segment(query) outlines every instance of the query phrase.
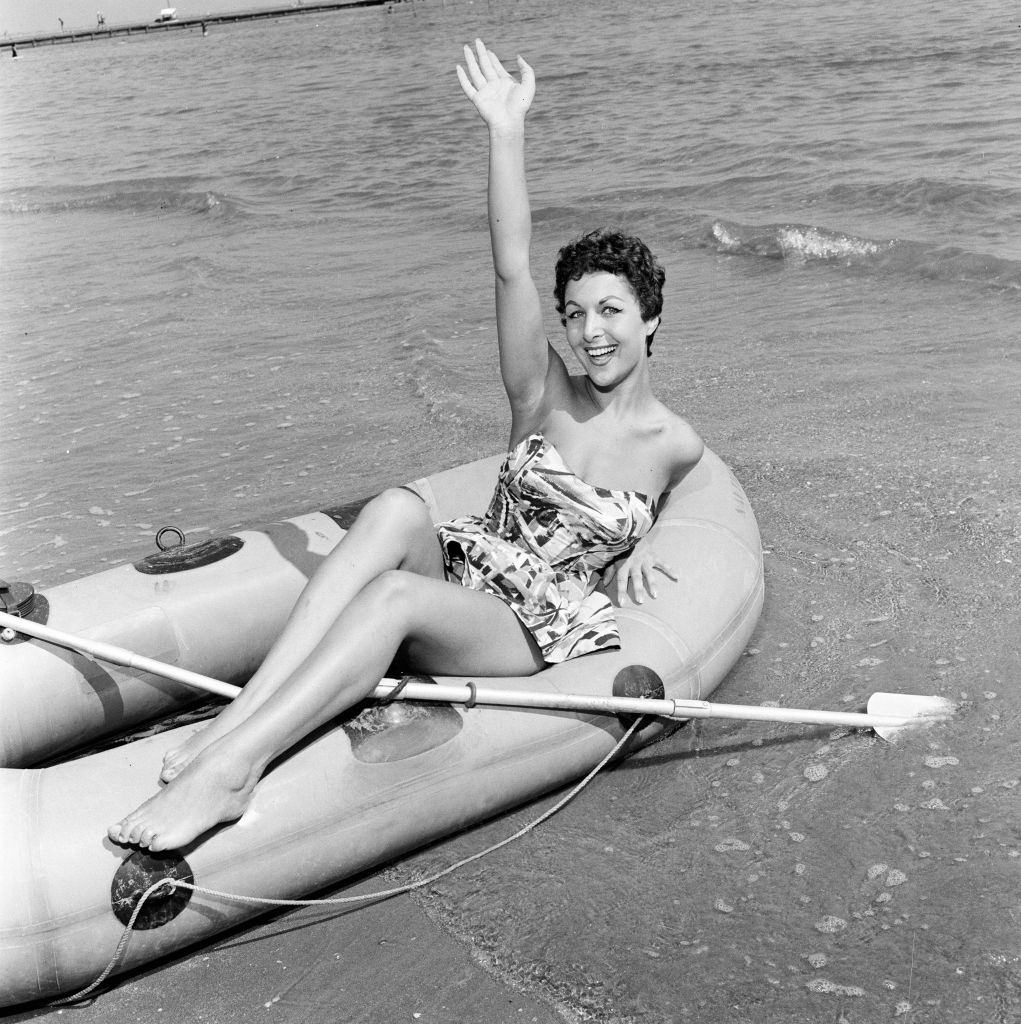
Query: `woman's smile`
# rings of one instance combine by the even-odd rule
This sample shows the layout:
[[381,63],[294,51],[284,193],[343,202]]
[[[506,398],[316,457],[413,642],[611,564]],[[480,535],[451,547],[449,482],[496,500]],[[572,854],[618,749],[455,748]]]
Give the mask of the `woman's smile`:
[[617,350],[617,344],[606,344],[596,347],[586,347],[585,352],[589,360],[599,365],[604,365]]

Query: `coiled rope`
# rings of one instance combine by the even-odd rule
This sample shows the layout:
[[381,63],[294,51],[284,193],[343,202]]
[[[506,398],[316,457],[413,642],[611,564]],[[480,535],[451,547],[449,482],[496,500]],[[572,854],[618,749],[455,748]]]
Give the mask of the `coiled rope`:
[[621,750],[646,719],[637,717],[612,749],[589,773],[566,794],[536,818],[511,835],[422,879],[387,889],[344,897],[296,900],[267,898],[223,892],[169,877],[156,881],[142,893],[123,931],[109,963],[92,983],[71,995],[49,1001],[49,1005],[56,1006],[79,1002],[96,990],[112,973],[125,952],[136,921],[146,901],[154,895],[171,896],[179,887],[209,896],[240,902],[282,907],[294,907],[339,905],[386,899],[421,888],[518,840],[558,812],[581,792]]

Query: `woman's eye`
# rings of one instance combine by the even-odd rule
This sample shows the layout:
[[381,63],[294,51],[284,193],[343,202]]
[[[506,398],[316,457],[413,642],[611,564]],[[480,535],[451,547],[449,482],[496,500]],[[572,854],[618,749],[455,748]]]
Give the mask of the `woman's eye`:
[[611,306],[604,306],[602,312],[606,315],[613,315],[618,314],[622,311],[620,308]]

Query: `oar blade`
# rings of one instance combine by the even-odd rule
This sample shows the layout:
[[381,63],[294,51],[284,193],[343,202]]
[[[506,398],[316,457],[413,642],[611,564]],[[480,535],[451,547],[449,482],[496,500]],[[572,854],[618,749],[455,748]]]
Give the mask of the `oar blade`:
[[940,696],[890,693],[878,692],[870,697],[867,707],[867,714],[884,717],[907,719],[903,725],[884,725],[873,728],[876,734],[887,741],[894,742],[906,730],[933,724],[947,719],[955,712],[955,705],[949,700]]

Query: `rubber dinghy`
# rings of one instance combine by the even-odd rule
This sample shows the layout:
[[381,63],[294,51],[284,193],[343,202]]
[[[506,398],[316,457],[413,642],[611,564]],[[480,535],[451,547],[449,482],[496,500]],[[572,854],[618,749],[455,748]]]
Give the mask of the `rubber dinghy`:
[[[369,701],[322,730],[270,767],[242,819],[211,831],[183,850],[154,855],[112,844],[105,827],[154,793],[165,749],[179,744],[196,726],[185,726],[47,768],[0,768],[0,819],[4,824],[5,884],[0,895],[0,1007],[77,991],[107,967],[142,892],[166,875],[222,892],[279,899],[300,898],[577,779],[607,756],[627,728],[618,717],[593,713],[403,702],[384,705]],[[335,545],[360,503],[173,550],[24,599],[26,615],[219,678],[241,680],[258,664],[315,565]],[[658,581],[659,598],[619,608],[622,647],[552,666],[533,677],[479,680],[480,687],[585,694],[706,698],[742,653],[758,618],[763,598],[761,547],[755,519],[740,486],[719,458],[709,451],[661,511],[661,556],[678,572],[678,582]],[[19,638],[0,645],[5,763],[30,764],[141,720],[173,711],[195,697],[185,686],[100,664],[44,643]],[[126,970],[202,941],[266,911],[266,907],[179,889],[145,902],[117,970]],[[424,478],[411,485],[429,503],[435,522],[486,508],[500,460],[498,456]],[[634,735],[628,749],[650,742],[668,726],[655,719]]]

